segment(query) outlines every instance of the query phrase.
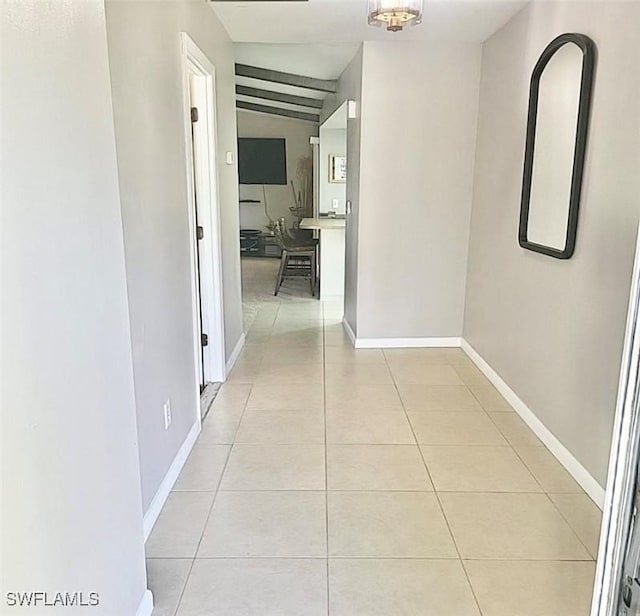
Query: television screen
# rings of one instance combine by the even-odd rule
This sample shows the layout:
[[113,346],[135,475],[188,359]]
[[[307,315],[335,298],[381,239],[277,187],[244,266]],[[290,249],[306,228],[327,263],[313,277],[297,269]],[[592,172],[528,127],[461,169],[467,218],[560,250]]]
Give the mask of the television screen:
[[287,181],[285,139],[271,138],[238,138],[238,167],[240,184],[253,184],[286,185]]

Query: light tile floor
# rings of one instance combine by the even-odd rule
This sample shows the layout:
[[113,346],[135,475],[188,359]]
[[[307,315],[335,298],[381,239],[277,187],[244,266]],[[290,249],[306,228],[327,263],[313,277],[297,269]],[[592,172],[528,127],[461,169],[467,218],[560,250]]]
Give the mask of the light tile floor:
[[320,616],[584,616],[588,615],[601,513],[465,355],[459,349],[354,350],[341,330],[340,307],[290,295],[253,305],[247,345],[214,402],[199,439],[147,543],[149,583],[155,598],[154,616]]

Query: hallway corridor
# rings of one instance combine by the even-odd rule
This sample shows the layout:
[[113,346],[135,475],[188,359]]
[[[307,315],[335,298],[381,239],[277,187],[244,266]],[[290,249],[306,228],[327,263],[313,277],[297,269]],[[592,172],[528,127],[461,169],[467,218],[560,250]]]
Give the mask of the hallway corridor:
[[599,511],[460,349],[354,350],[342,330],[340,308],[308,299],[262,302],[253,313],[245,349],[215,401],[199,439],[147,544],[149,583],[156,600],[155,616],[319,616],[431,615],[444,616],[587,616],[598,539]]

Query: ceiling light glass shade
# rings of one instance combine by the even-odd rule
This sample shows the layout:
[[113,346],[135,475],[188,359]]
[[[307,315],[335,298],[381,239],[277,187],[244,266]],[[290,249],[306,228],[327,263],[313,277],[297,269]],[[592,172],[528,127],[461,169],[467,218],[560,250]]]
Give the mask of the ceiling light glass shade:
[[385,26],[388,31],[396,32],[402,30],[405,26],[421,24],[423,13],[423,0],[368,0],[368,20],[370,25],[379,26]]

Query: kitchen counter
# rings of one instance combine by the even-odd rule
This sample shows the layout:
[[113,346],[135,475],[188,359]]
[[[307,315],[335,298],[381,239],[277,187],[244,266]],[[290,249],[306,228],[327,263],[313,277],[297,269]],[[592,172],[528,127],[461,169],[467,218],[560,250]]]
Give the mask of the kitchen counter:
[[346,225],[346,220],[343,218],[333,218],[324,217],[320,218],[303,218],[300,223],[300,228],[305,229],[321,230],[324,229],[345,229]]
[[303,218],[300,223],[300,228],[314,230],[319,236],[319,262],[320,300],[338,299],[342,298],[344,294],[345,266],[345,238],[346,220],[335,218]]

